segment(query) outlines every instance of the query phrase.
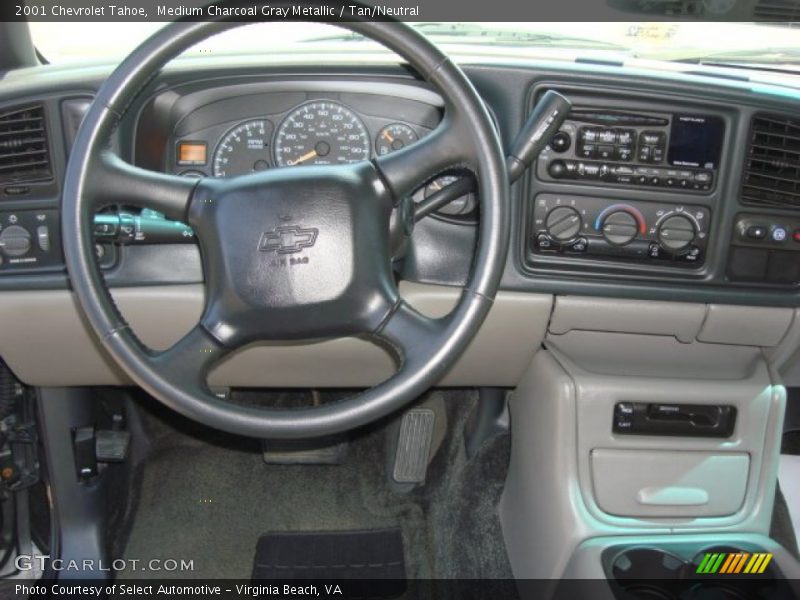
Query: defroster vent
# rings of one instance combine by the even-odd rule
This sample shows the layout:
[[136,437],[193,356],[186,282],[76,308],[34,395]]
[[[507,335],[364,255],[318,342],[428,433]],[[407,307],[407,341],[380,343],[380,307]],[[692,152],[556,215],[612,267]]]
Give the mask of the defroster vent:
[[52,175],[43,105],[29,105],[0,111],[0,184],[18,183],[49,179]]
[[751,127],[750,144],[745,165],[741,197],[743,203],[759,206],[800,209],[800,120],[776,115],[759,114],[753,117]]
[[754,8],[754,21],[766,22],[788,26],[796,27],[800,18],[800,3],[796,0],[758,0]]

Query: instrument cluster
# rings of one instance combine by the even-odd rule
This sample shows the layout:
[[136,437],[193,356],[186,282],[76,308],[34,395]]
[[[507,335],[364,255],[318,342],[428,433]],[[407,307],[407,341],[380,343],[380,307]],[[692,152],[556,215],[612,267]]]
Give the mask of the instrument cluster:
[[[340,101],[327,98],[319,98],[302,102],[279,114],[265,114],[217,124],[178,136],[173,141],[173,154],[167,153],[167,171],[190,177],[234,177],[270,168],[298,168],[309,165],[327,165],[353,163],[400,150],[429,134],[432,129],[409,120],[369,114],[357,110]],[[457,218],[474,216],[476,204],[473,194],[456,200],[441,210],[439,215]],[[460,174],[451,171],[427,183],[415,193],[415,199],[419,201],[450,183]]]
[[176,142],[174,171],[187,176],[231,177],[270,168],[352,163],[399,150],[428,134],[430,130],[420,125],[359,114],[341,102],[325,99],[306,101],[277,118],[268,116],[239,120],[231,124],[215,139],[211,139],[214,128],[196,133],[193,139],[184,136]]

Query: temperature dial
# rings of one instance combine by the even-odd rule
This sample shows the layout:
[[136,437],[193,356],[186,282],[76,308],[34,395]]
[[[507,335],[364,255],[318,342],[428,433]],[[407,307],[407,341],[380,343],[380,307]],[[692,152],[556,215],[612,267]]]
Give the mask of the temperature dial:
[[601,230],[604,238],[611,244],[617,246],[623,246],[634,240],[639,230],[639,224],[634,216],[628,212],[623,210],[618,210],[608,214],[603,221]]
[[658,240],[661,247],[670,252],[677,253],[686,249],[694,241],[696,234],[696,229],[694,224],[691,219],[684,215],[673,215],[668,217],[659,225],[658,232]]
[[379,133],[376,140],[376,152],[380,155],[385,155],[403,148],[417,141],[418,137],[415,131],[407,125],[400,123],[394,123],[383,128]]
[[580,214],[574,208],[563,206],[559,206],[550,211],[546,217],[545,226],[548,233],[551,237],[560,242],[568,241],[576,237],[580,231],[582,222]]

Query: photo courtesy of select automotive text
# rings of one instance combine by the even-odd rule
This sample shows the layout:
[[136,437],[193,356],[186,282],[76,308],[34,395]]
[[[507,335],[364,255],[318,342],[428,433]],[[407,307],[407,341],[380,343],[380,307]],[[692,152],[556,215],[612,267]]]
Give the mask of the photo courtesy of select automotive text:
[[800,600],[800,0],[0,0],[0,599],[228,600]]

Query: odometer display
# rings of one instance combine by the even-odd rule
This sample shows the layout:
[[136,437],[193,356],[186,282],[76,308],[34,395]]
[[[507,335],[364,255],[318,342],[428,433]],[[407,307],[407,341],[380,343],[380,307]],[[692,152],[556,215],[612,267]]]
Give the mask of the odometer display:
[[369,159],[371,142],[370,137],[363,123],[350,109],[338,103],[329,101],[312,101],[299,106],[286,116],[277,131],[274,144],[275,162],[279,166],[346,164]]

